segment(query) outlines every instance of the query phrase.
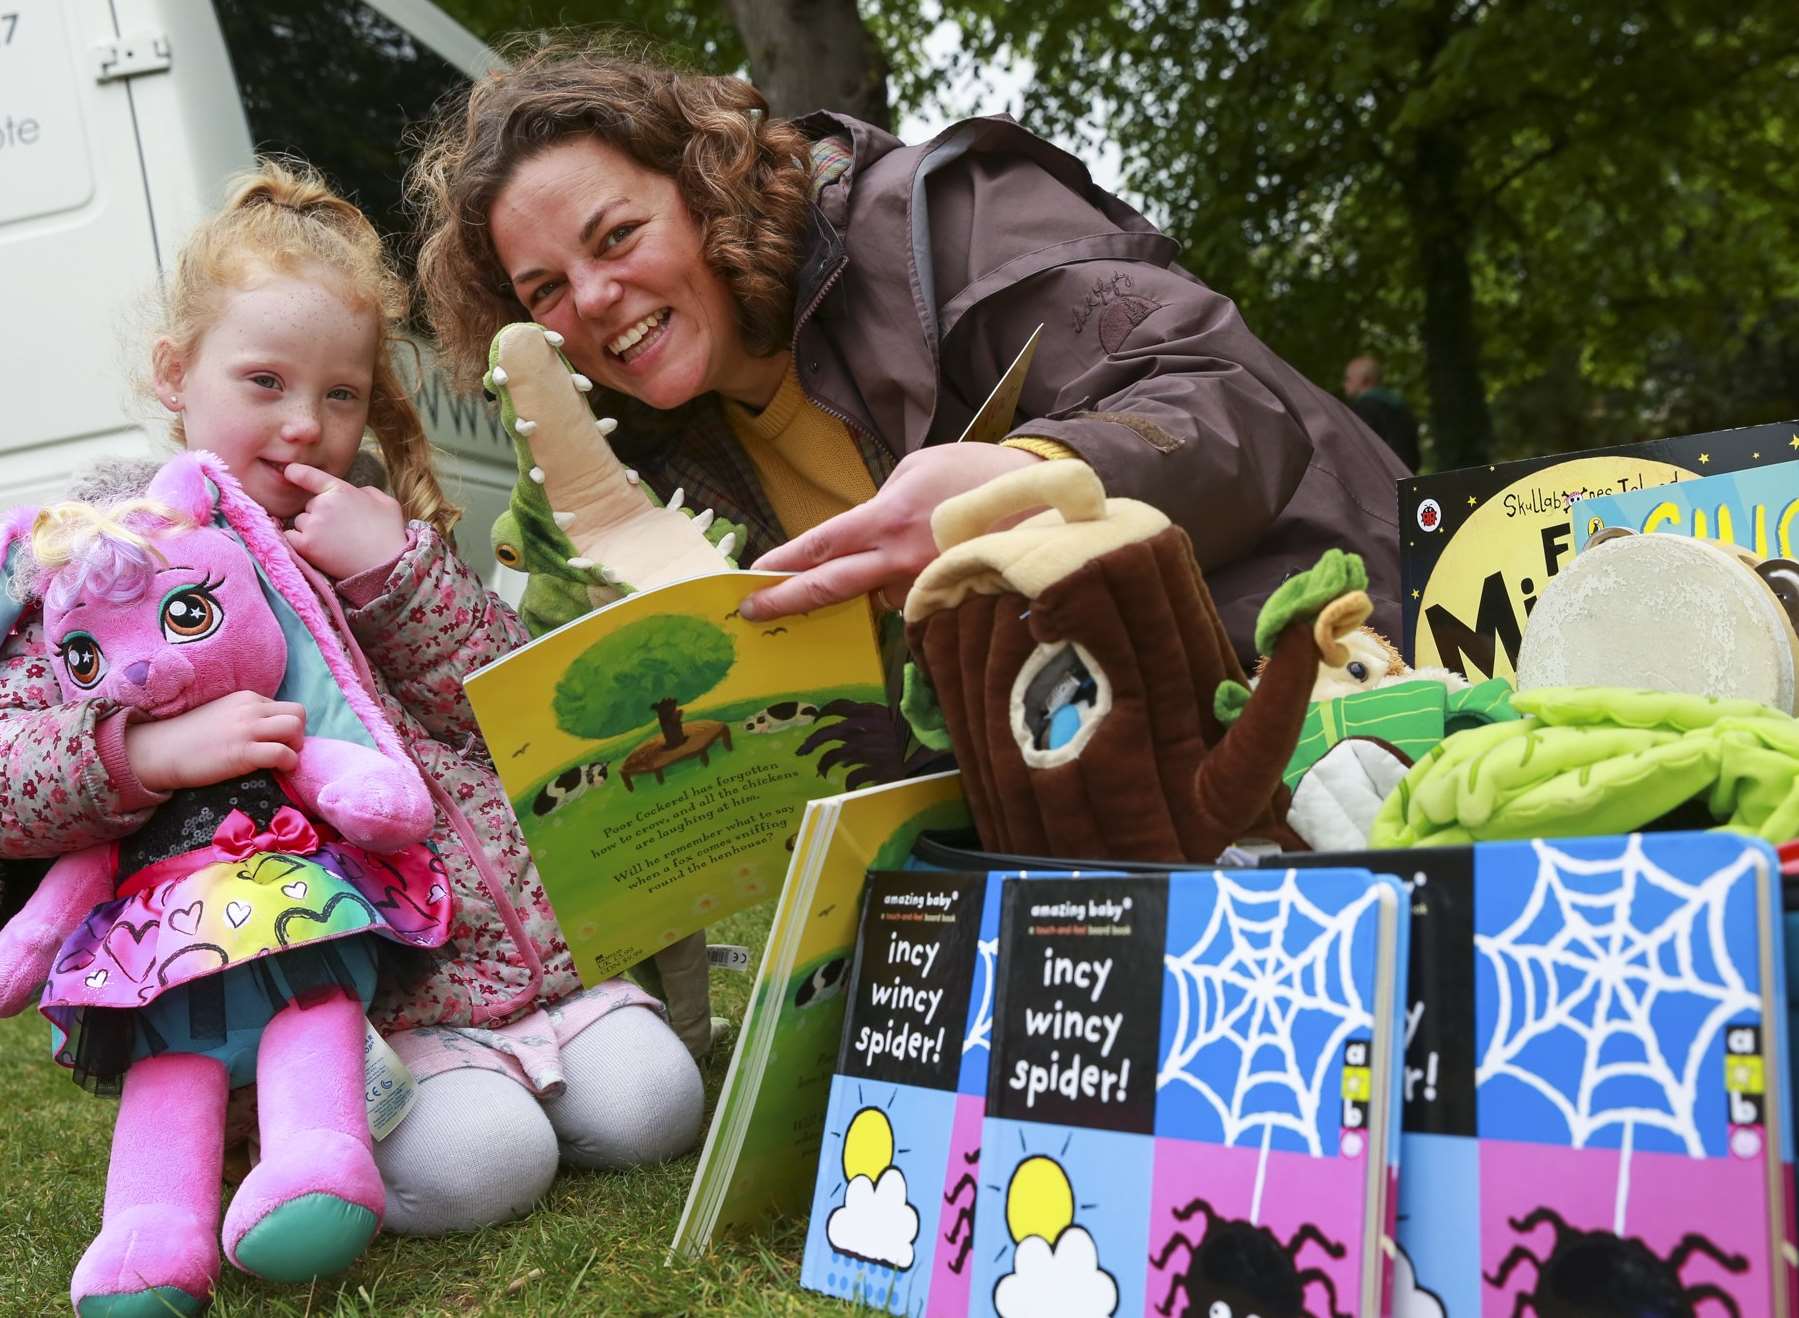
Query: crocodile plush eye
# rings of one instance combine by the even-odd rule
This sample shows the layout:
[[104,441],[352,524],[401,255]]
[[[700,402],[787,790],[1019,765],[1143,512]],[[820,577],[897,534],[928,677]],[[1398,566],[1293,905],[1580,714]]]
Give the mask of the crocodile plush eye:
[[522,563],[522,555],[517,548],[507,543],[501,543],[495,546],[495,557],[499,563],[510,568],[518,568]]
[[1358,660],[1349,662],[1346,670],[1350,676],[1358,682],[1366,680],[1368,672],[1365,664]]

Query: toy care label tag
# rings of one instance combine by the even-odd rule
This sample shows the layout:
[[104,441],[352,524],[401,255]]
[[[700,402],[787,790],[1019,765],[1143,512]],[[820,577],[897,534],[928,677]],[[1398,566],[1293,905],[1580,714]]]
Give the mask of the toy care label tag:
[[713,968],[744,972],[750,970],[750,955],[748,947],[732,945],[708,945],[707,950],[708,965]]
[[410,1071],[372,1025],[365,1020],[365,1094],[367,1114],[372,1137],[377,1141],[384,1139],[407,1116],[417,1099],[418,1085]]

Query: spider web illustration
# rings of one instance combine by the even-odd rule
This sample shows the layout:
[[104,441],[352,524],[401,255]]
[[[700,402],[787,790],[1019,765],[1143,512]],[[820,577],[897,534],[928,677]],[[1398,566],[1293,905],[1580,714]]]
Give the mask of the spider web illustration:
[[976,1048],[992,1049],[990,1041],[998,939],[978,940],[980,992],[979,1005],[970,1018],[969,1031],[962,1044],[963,1055]]
[[1752,883],[1757,853],[1745,847],[1710,873],[1691,881],[1675,877],[1648,857],[1641,838],[1631,837],[1620,854],[1585,860],[1539,840],[1532,844],[1538,868],[1528,897],[1519,913],[1497,932],[1476,932],[1475,945],[1493,984],[1491,1018],[1481,1023],[1486,1042],[1476,1070],[1477,1088],[1505,1077],[1526,1086],[1560,1115],[1573,1148],[1614,1141],[1607,1127],[1628,1155],[1634,1131],[1662,1131],[1691,1157],[1708,1153],[1697,1116],[1702,1068],[1721,1032],[1734,1019],[1761,1015],[1760,993],[1751,989],[1727,942],[1726,906],[1740,883]]
[[1289,869],[1277,888],[1256,889],[1218,873],[1217,896],[1204,931],[1184,953],[1163,958],[1177,992],[1177,1015],[1169,1049],[1157,1076],[1157,1087],[1184,1086],[1197,1093],[1218,1116],[1225,1145],[1260,1143],[1266,1151],[1276,1130],[1290,1132],[1305,1151],[1317,1157],[1325,1152],[1318,1125],[1325,1084],[1347,1038],[1372,1030],[1372,1015],[1357,986],[1352,959],[1357,932],[1379,897],[1372,887],[1340,910],[1327,911],[1306,898]]

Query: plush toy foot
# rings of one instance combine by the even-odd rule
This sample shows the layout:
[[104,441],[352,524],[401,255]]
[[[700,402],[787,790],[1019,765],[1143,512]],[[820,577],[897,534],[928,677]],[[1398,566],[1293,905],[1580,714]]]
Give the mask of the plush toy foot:
[[398,788],[384,772],[343,778],[321,789],[317,802],[322,812],[352,844],[379,852],[393,851],[417,843],[429,835],[434,823],[434,808],[427,793]]
[[142,1203],[112,1215],[82,1257],[73,1274],[70,1297],[80,1318],[168,1318],[169,1314],[195,1315],[208,1307],[220,1268],[218,1241],[212,1226],[177,1206]]
[[223,1235],[227,1255],[237,1268],[274,1282],[297,1283],[341,1272],[359,1257],[379,1228],[386,1193],[368,1147],[349,1136],[330,1130],[311,1130],[284,1136],[284,1149],[271,1157],[265,1145],[265,1159],[243,1180],[226,1214]]

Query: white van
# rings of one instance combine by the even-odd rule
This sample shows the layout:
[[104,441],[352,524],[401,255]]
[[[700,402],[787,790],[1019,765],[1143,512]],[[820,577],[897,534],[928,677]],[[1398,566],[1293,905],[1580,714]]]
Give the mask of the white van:
[[[227,177],[250,166],[256,149],[295,153],[319,167],[392,237],[408,234],[400,203],[403,133],[427,118],[436,101],[491,65],[494,55],[427,0],[0,0],[0,359],[7,382],[0,408],[0,507],[56,497],[71,471],[99,456],[152,451],[140,421],[150,415],[128,382],[144,350],[123,332],[196,221],[219,204]],[[450,497],[467,509],[457,540],[466,558],[487,578],[523,579],[495,567],[486,533],[516,478],[513,451],[490,407],[452,395],[441,372],[428,370],[420,403]]]

